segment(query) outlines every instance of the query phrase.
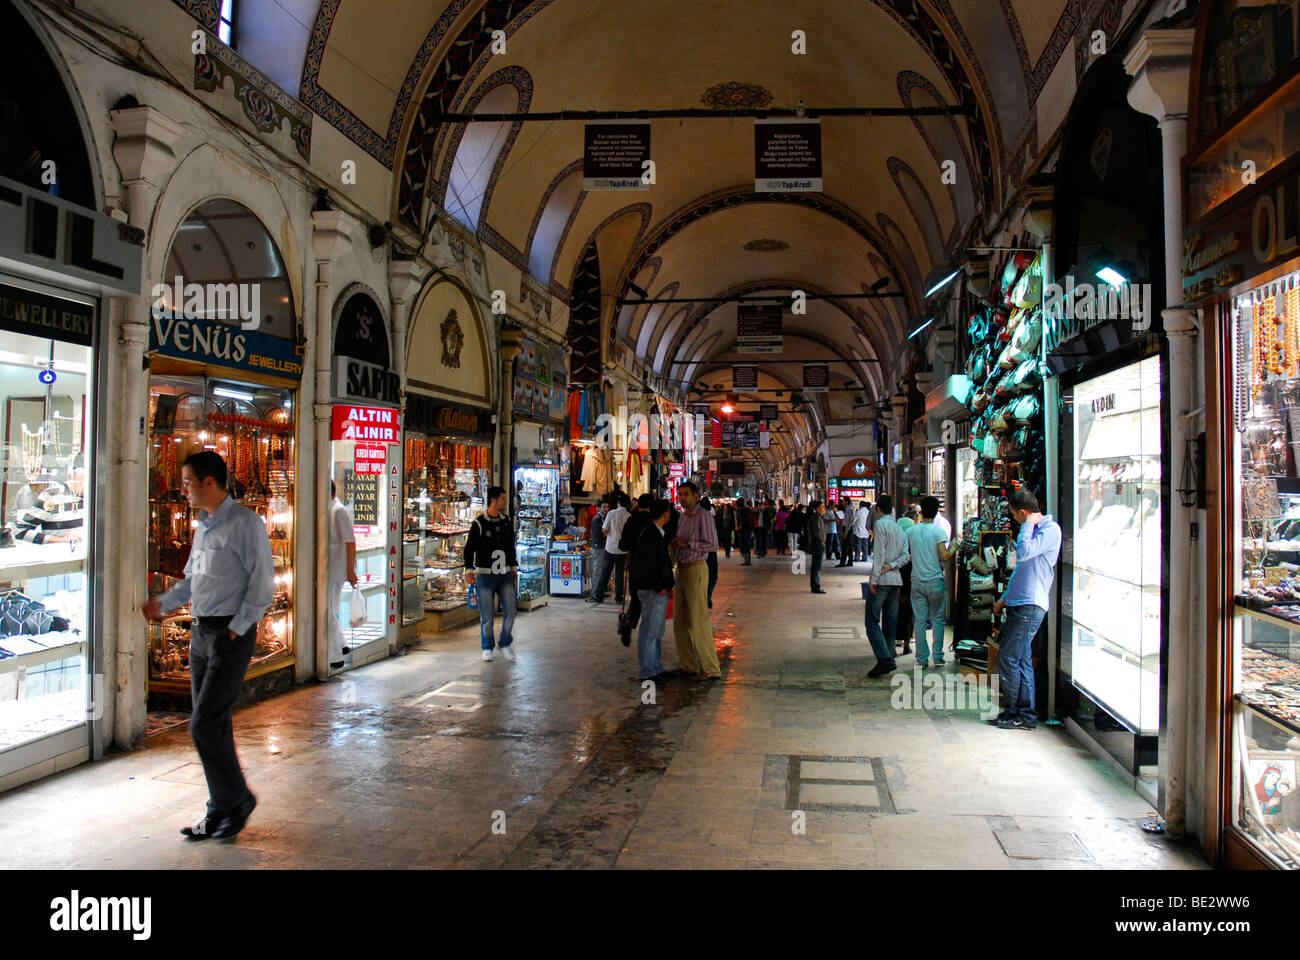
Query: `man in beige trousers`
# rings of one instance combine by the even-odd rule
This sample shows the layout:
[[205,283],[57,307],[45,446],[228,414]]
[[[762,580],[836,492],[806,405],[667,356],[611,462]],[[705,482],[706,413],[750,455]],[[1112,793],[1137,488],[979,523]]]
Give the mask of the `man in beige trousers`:
[[711,514],[699,506],[699,490],[693,482],[687,481],[679,486],[678,497],[684,511],[678,522],[677,535],[672,543],[675,550],[676,564],[674,595],[674,631],[678,655],[691,680],[717,680],[721,675],[707,603],[708,570],[706,561],[709,553],[718,549],[716,528]]

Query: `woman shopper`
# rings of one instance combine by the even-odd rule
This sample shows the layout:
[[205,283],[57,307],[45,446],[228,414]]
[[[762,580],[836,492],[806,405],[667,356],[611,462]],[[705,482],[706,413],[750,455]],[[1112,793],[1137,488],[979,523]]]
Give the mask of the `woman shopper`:
[[751,557],[753,538],[753,511],[749,501],[741,500],[736,511],[736,526],[735,535],[737,547],[743,558],[743,566],[752,566]]
[[789,548],[788,536],[786,530],[786,522],[791,515],[785,503],[781,500],[774,521],[774,528],[778,555],[788,554]]
[[[718,579],[718,566],[717,549],[708,552],[706,559],[706,564],[708,572],[707,591],[707,608],[712,610],[712,595]],[[717,531],[717,521],[714,515],[715,511],[711,500],[707,497],[702,497],[697,505],[712,517],[711,521]]]

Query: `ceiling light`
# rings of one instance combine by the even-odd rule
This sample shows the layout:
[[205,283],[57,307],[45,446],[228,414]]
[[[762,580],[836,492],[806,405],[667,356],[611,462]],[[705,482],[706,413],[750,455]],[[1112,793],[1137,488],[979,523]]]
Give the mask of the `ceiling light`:
[[950,261],[934,268],[926,277],[927,290],[924,296],[928,298],[943,289],[962,272],[962,265]]
[[255,399],[253,394],[245,391],[241,391],[219,386],[212,389],[213,395],[231,399],[240,400],[247,402],[251,402]]
[[1128,283],[1128,278],[1126,277],[1112,266],[1106,266],[1096,271],[1096,276],[1108,284],[1117,289]]
[[925,318],[918,317],[916,321],[922,321],[908,336],[908,340],[912,339],[934,322],[935,317]]

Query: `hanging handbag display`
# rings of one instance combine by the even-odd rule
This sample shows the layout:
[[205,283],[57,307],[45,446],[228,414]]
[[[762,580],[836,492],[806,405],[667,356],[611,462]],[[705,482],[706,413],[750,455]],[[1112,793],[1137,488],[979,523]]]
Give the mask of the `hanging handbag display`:
[[1014,371],[1012,392],[1015,396],[1037,391],[1041,384],[1041,377],[1038,370],[1038,359],[1031,357],[1022,362]]
[[1029,393],[1017,399],[1007,414],[1007,419],[1021,425],[1026,425],[1037,419],[1041,412],[1041,402],[1036,393]]

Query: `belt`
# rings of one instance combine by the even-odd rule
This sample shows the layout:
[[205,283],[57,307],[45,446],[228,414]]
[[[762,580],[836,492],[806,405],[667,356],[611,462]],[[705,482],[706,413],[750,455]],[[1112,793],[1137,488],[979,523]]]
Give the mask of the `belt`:
[[233,615],[222,615],[218,616],[199,616],[191,618],[202,624],[219,623],[224,625],[233,619]]
[[689,562],[679,561],[677,564],[678,567],[683,568],[690,567],[704,563],[706,563],[706,560],[698,560]]

